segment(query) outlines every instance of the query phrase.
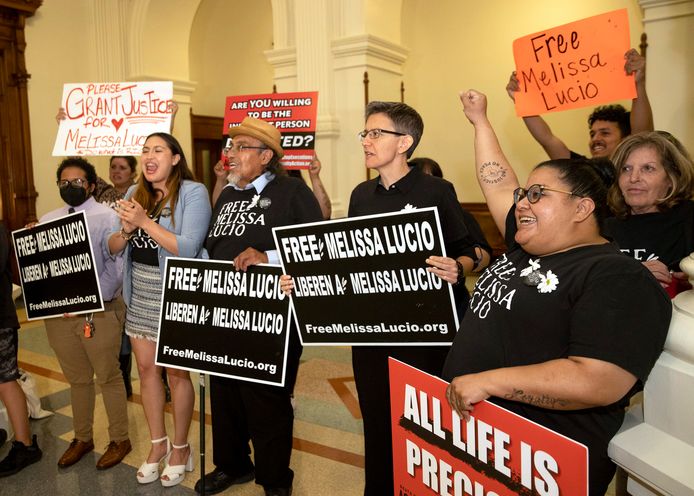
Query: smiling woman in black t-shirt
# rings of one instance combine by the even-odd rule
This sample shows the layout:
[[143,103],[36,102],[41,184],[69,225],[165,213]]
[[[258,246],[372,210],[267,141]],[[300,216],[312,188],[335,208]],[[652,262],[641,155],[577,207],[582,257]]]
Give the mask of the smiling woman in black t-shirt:
[[589,486],[591,495],[604,494],[615,470],[607,455],[607,445],[621,424],[628,397],[645,380],[663,348],[671,314],[671,304],[654,279],[639,263],[621,254],[618,248],[600,235],[607,212],[606,194],[612,175],[609,166],[601,169],[589,161],[564,159],[542,162],[532,171],[523,189],[502,151],[486,114],[486,96],[473,90],[460,95],[466,115],[474,127],[477,176],[495,222],[510,249],[481,275],[470,299],[470,305],[444,366],[443,378],[451,381],[447,394],[450,405],[463,417],[468,418],[478,402],[487,399],[589,447]]
[[666,289],[671,297],[690,286],[684,273],[680,271],[679,262],[694,250],[693,234],[694,228],[694,165],[687,151],[675,137],[666,132],[656,131],[635,134],[622,141],[615,151],[612,158],[617,176],[617,180],[610,190],[608,200],[615,214],[606,224],[606,233],[618,243],[622,251],[643,263]]

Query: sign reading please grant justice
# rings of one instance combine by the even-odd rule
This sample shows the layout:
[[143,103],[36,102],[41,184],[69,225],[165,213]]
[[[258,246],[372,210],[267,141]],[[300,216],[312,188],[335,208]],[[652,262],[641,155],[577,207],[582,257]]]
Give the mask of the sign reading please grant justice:
[[231,96],[227,97],[226,102],[223,133],[225,144],[228,139],[227,133],[230,128],[239,125],[244,118],[248,116],[264,120],[276,126],[282,132],[281,145],[285,153],[281,161],[282,165],[287,169],[308,169],[315,155],[315,139],[318,92],[293,92],[291,93],[279,93]]
[[330,221],[273,228],[273,233],[285,274],[292,275],[294,282],[292,305],[303,345],[378,345],[382,346],[405,345],[449,345],[458,329],[458,321],[451,286],[427,270],[426,258],[433,255],[446,256],[437,209],[432,207]]
[[627,76],[624,69],[624,56],[630,46],[628,18],[626,8],[574,22],[519,38],[513,42],[513,50],[516,67],[516,74],[520,88],[515,97],[516,112],[520,116],[528,116],[588,106],[593,106],[622,99],[631,99],[637,97],[633,75]]
[[146,137],[153,132],[170,132],[172,112],[173,82],[129,82],[65,84],[61,104],[65,110],[66,118],[60,122],[52,156],[101,155],[140,155]]
[[390,357],[389,363],[394,479],[394,495],[418,495],[529,496],[533,495],[556,496],[588,496],[588,451],[585,446],[487,401],[476,404],[469,421],[465,422],[449,406],[445,394],[448,383]]

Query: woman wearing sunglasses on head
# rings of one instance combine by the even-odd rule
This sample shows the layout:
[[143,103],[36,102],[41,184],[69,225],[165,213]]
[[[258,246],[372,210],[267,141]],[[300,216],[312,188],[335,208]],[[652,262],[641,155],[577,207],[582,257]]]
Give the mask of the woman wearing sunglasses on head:
[[462,417],[468,418],[478,402],[488,399],[520,415],[586,445],[589,450],[589,484],[591,496],[604,494],[615,471],[607,453],[607,445],[621,424],[631,394],[644,383],[662,349],[671,317],[671,303],[652,275],[637,261],[621,254],[617,246],[601,236],[601,226],[608,212],[606,200],[612,169],[583,160],[551,160],[540,164],[532,170],[525,187],[521,187],[499,144],[486,113],[486,96],[471,89],[461,95],[464,111],[475,129],[475,159],[478,179],[492,215],[510,250],[481,274],[470,301],[470,305],[444,366],[444,379],[452,381],[447,393],[450,404]]
[[[163,486],[173,486],[183,481],[186,471],[193,470],[193,452],[187,440],[194,402],[194,392],[188,371],[166,368],[172,398],[174,425],[173,443],[167,436],[164,423],[165,395],[160,366],[155,365],[156,343],[161,302],[162,276],[167,257],[185,257],[192,258],[200,256],[211,213],[207,190],[202,184],[195,182],[179,143],[171,134],[155,133],[146,138],[141,155],[142,178],[137,184],[130,187],[124,199],[118,201],[116,211],[120,220],[109,238],[108,245],[112,254],[124,252],[123,296],[127,307],[125,328],[135,354],[141,383],[141,396],[152,444],[148,457],[137,472],[137,481],[144,484],[160,479]],[[166,468],[159,474],[159,463],[165,460]]]

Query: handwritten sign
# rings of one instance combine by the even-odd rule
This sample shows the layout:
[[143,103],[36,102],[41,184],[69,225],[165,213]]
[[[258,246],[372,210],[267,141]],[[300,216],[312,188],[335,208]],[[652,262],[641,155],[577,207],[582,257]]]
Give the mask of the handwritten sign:
[[235,270],[232,262],[167,257],[156,359],[157,364],[201,372],[253,382],[284,386],[289,329],[289,302],[279,287],[280,267],[268,265],[254,265],[245,272]]
[[513,48],[517,76],[520,88],[515,97],[516,111],[520,117],[601,104],[622,99],[631,99],[637,97],[633,75],[627,76],[624,70],[624,55],[630,47],[629,27],[626,9],[621,9],[567,24],[523,37],[514,41]]
[[294,280],[292,305],[303,345],[419,345],[423,343],[434,345],[450,345],[458,326],[451,286],[426,270],[426,259],[431,255],[445,255],[437,208],[433,207],[331,221],[274,228],[273,233],[285,274],[291,274]]
[[225,142],[228,138],[227,133],[230,128],[239,125],[244,118],[248,116],[268,121],[279,129],[282,135],[281,143],[285,154],[281,162],[286,169],[307,169],[315,155],[315,138],[318,92],[295,92],[234,96],[227,96],[223,132]]
[[67,118],[60,122],[52,156],[99,155],[140,155],[146,137],[153,132],[169,132],[171,123],[171,104],[173,100],[173,82],[116,82],[114,83],[89,83],[65,84],[61,105],[65,110]]
[[84,212],[79,212],[51,221],[42,223],[32,228],[13,231],[12,235],[18,265],[23,296],[28,320],[33,320],[61,316],[65,313],[78,314],[103,310],[102,297],[91,242]]
[[517,495],[584,496],[588,495],[588,451],[585,446],[487,401],[477,403],[469,421],[465,422],[448,405],[445,393],[448,383],[390,357],[389,366],[395,494],[410,495],[448,495],[513,496]]

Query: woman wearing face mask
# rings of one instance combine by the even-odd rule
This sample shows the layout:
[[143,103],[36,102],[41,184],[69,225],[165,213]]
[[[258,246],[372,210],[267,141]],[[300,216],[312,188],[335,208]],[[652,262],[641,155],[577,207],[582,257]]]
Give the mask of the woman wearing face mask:
[[[125,328],[135,354],[141,383],[141,396],[152,444],[148,457],[137,472],[137,481],[144,484],[160,479],[162,486],[173,486],[183,481],[186,472],[193,470],[193,453],[187,439],[193,408],[194,392],[189,373],[185,370],[166,368],[171,392],[174,415],[174,431],[173,442],[169,442],[164,423],[164,389],[161,377],[162,368],[155,364],[156,343],[161,302],[162,275],[166,258],[172,256],[193,258],[200,255],[211,215],[208,193],[202,184],[195,182],[180,145],[174,137],[166,133],[155,133],[146,138],[141,157],[142,177],[138,184],[130,188],[116,210],[120,220],[115,231],[109,236],[108,245],[112,254],[124,252],[124,275],[123,292],[127,310]],[[159,474],[159,465],[165,458],[167,467]]]
[[[486,96],[473,90],[461,94],[465,115],[474,126],[476,174],[492,215],[509,249],[479,277],[469,307],[444,365],[443,379],[452,381],[447,391],[448,401],[461,417],[468,419],[478,401],[488,400],[589,447],[588,483],[591,496],[604,494],[616,469],[607,454],[607,444],[620,427],[631,395],[647,378],[662,349],[671,317],[671,302],[648,271],[600,234],[608,211],[606,197],[613,169],[589,161],[563,159],[544,162],[532,169],[525,187],[521,187],[499,144],[486,113]],[[503,288],[499,298],[488,291],[492,287]]]
[[48,340],[58,359],[64,374],[70,384],[71,402],[73,413],[74,438],[67,450],[57,462],[62,469],[76,463],[87,453],[94,449],[93,436],[93,424],[95,397],[94,375],[99,385],[107,416],[110,442],[104,454],[97,463],[97,469],[106,469],[119,463],[132,449],[128,436],[128,422],[125,391],[118,360],[124,316],[122,305],[118,298],[121,292],[122,276],[122,259],[111,257],[103,243],[117,218],[113,210],[95,200],[92,195],[96,181],[95,168],[83,158],[68,158],[61,163],[57,171],[57,182],[60,194],[66,205],[44,215],[39,222],[45,222],[76,212],[84,211],[87,219],[105,311],[93,314],[94,333],[87,337],[84,331],[85,317],[66,315],[62,318],[47,319],[45,323]]
[[608,219],[606,232],[618,243],[622,251],[642,262],[652,273],[671,296],[691,287],[686,276],[679,268],[679,262],[694,250],[694,166],[690,156],[678,140],[668,133],[657,131],[633,135],[622,141],[615,151],[612,158],[618,180],[612,187],[608,199],[616,217]]

